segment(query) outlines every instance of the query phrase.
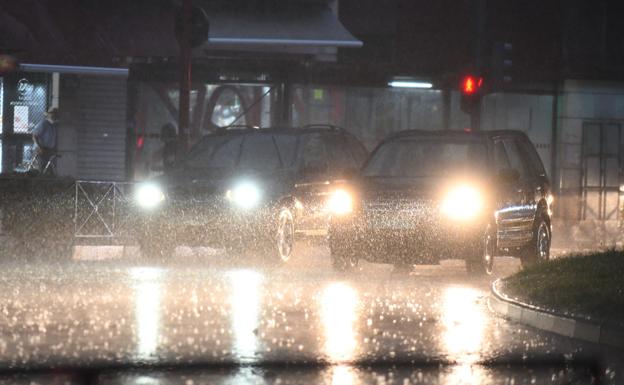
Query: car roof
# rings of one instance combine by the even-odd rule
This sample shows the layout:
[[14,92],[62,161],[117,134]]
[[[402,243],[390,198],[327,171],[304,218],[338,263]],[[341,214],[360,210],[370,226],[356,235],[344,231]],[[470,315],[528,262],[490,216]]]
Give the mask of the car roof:
[[400,138],[436,137],[461,138],[475,138],[489,140],[501,136],[513,136],[527,138],[526,134],[524,132],[516,130],[502,130],[480,131],[471,131],[463,130],[459,131],[455,130],[437,130],[433,131],[429,130],[406,130],[394,133],[388,136],[384,141],[396,139]]
[[220,129],[213,133],[206,135],[206,137],[224,135],[243,135],[255,133],[280,134],[292,134],[296,135],[314,133],[321,133],[334,132],[352,135],[346,129],[337,126],[326,124],[313,124],[315,125],[295,126],[285,126],[267,127],[235,126],[225,129]]

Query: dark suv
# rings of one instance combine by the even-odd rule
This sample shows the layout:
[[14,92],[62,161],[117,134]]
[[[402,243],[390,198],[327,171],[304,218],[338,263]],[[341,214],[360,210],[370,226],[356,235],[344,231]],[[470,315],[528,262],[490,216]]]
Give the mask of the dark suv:
[[355,174],[368,155],[364,146],[352,135],[343,129],[330,126],[308,126],[303,128],[231,129],[203,137],[191,150],[187,158],[174,169],[163,176],[137,185],[135,195],[138,211],[139,242],[143,252],[150,255],[163,256],[171,254],[177,245],[208,245],[221,246],[238,253],[250,250],[267,253],[275,260],[287,260],[292,254],[295,236],[326,236],[329,218],[325,205],[326,197],[333,184]]
[[551,209],[552,197],[549,183],[542,163],[535,149],[525,134],[516,131],[458,132],[406,131],[390,136],[376,148],[363,168],[358,178],[336,190],[332,199],[336,202],[332,216],[329,237],[333,265],[339,269],[354,267],[359,259],[401,265],[437,263],[442,259],[465,258],[467,270],[473,273],[491,273],[494,255],[506,255],[519,257],[524,265],[549,258],[551,238]]

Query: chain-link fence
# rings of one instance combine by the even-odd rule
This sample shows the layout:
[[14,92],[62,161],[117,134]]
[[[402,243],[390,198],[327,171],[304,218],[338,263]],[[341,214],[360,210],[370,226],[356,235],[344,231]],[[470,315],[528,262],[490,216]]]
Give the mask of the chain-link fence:
[[110,182],[76,181],[75,188],[74,233],[75,238],[90,238],[94,239],[101,238],[130,238],[131,229],[129,223],[132,202],[131,195],[132,183],[120,182]]

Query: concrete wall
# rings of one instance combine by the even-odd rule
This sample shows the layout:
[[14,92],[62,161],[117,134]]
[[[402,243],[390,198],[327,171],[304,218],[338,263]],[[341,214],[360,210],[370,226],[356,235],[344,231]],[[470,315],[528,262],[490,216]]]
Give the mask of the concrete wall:
[[[621,244],[621,222],[622,196],[620,195],[618,204],[620,212],[616,219],[612,218],[606,221],[585,220],[581,223],[576,221],[581,217],[582,198],[581,193],[583,170],[583,127],[587,126],[590,130],[601,125],[608,125],[613,128],[619,125],[624,125],[624,83],[571,80],[566,80],[560,93],[557,111],[558,125],[558,169],[559,173],[556,178],[556,182],[561,190],[558,206],[558,215],[564,221],[573,225],[563,227],[561,236],[591,246],[598,244],[606,246]],[[620,145],[620,156],[624,157],[624,148]],[[591,206],[594,202],[588,201],[587,204]],[[593,131],[588,131],[588,135],[593,135]],[[620,186],[622,183],[622,175],[620,175]]]
[[[560,172],[556,179],[559,186],[568,196],[562,203],[562,217],[571,218],[578,216],[578,193],[580,193],[582,169],[582,151],[583,129],[584,124],[595,123],[611,123],[620,124],[624,123],[624,83],[577,81],[579,80],[569,80],[564,83],[559,99],[558,110],[558,132],[559,152],[558,160]],[[574,189],[578,190],[575,196]]]

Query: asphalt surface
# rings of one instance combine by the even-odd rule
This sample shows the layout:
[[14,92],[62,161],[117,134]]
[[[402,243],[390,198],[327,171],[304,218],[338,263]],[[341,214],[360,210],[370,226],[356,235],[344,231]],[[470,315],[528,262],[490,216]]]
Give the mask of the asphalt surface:
[[[416,266],[412,271],[396,271],[392,266],[363,263],[358,270],[344,274],[332,271],[326,247],[299,245],[296,257],[284,265],[272,265],[253,257],[233,261],[218,251],[179,248],[173,257],[160,261],[144,260],[131,251],[116,259],[99,253],[94,260],[46,261],[3,260],[0,265],[0,367],[18,371],[54,367],[71,368],[61,374],[70,378],[75,368],[109,368],[96,374],[98,383],[158,384],[181,383],[346,383],[436,383],[445,384],[502,383],[587,383],[589,374],[600,376],[600,383],[623,383],[624,352],[545,333],[501,318],[489,310],[487,303],[491,281],[519,270],[519,262],[511,258],[496,258],[493,276],[470,277],[461,261],[445,261],[439,266]],[[154,365],[136,371],[120,370],[122,364]],[[0,377],[11,381],[33,378],[12,372]],[[48,376],[60,376],[43,371],[41,384],[53,382]],[[77,253],[82,260],[94,249]]]

